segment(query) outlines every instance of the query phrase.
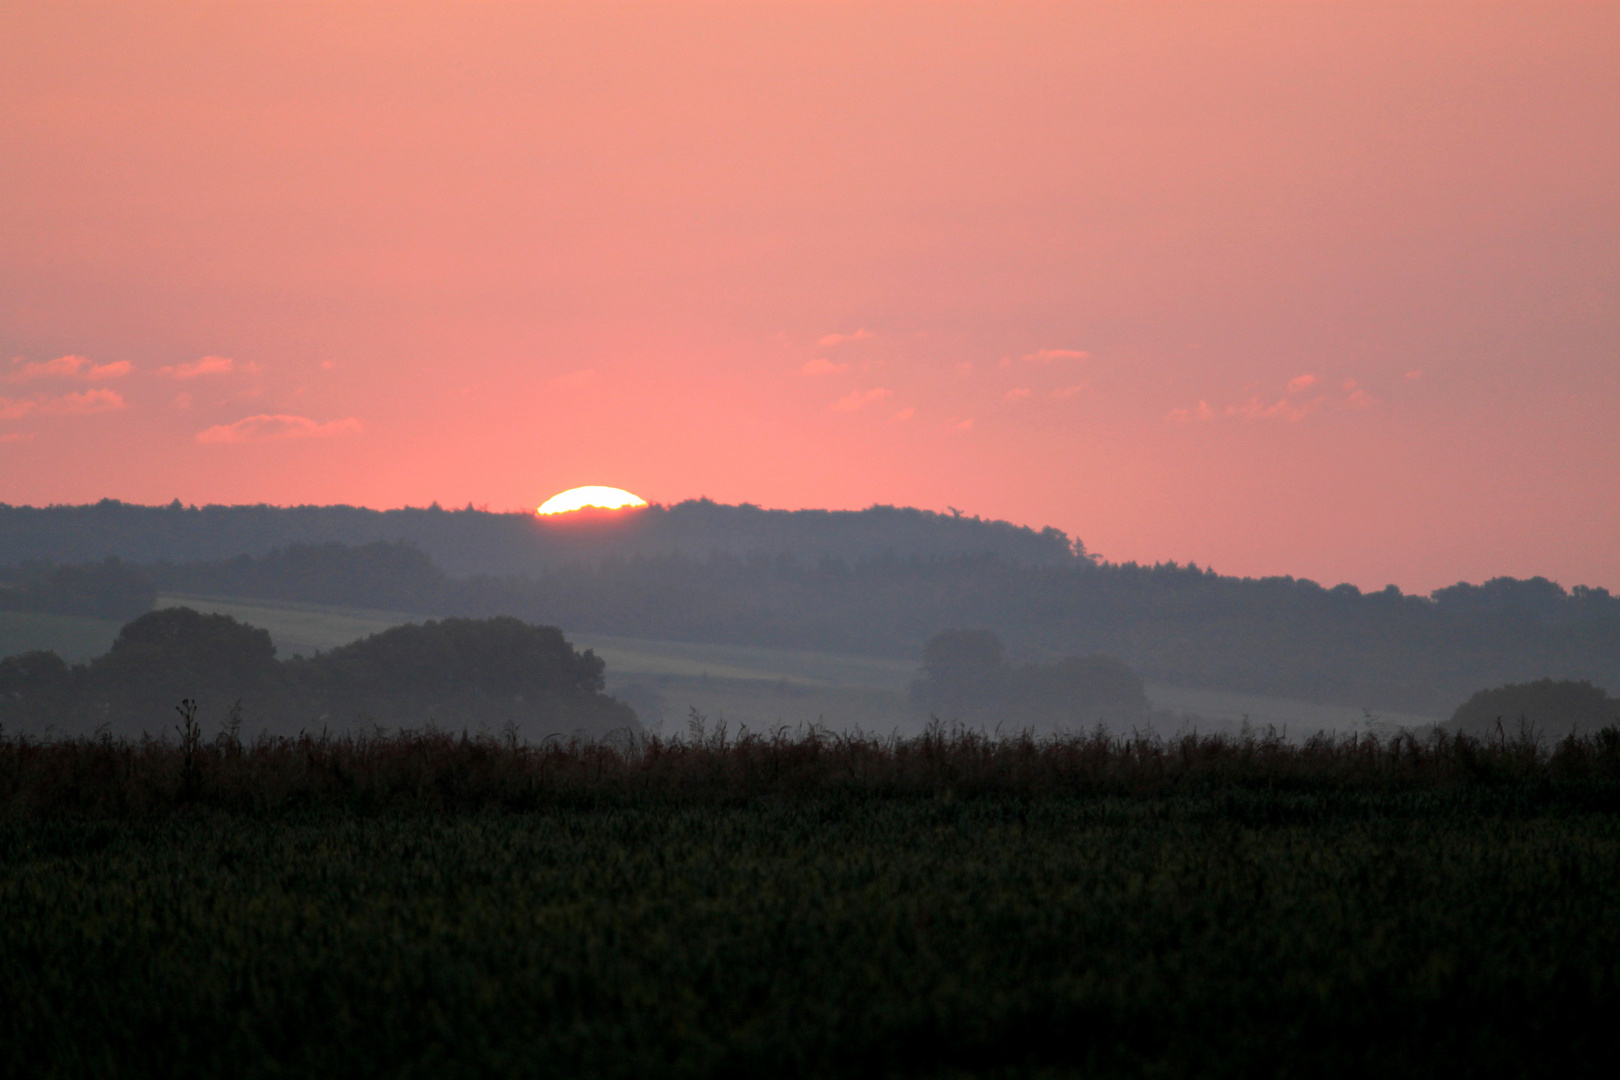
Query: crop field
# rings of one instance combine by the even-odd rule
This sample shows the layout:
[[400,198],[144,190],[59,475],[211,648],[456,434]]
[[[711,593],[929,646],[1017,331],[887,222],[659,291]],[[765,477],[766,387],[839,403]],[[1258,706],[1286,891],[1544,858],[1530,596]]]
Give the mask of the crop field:
[[1304,748],[1250,740],[1000,742],[939,732],[911,741],[744,739],[708,729],[677,742],[538,748],[429,733],[372,739],[1,744],[0,762],[0,1071],[16,1076],[1144,1076],[1581,1074],[1610,1055],[1609,1023],[1620,992],[1620,733],[1560,745],[1347,741]]
[[[917,674],[916,662],[788,649],[642,639],[567,630],[569,639],[579,648],[591,648],[607,662],[608,691],[631,703],[651,729],[679,728],[691,712],[760,730],[820,723],[830,730],[918,733],[926,720],[910,708],[905,691]],[[1245,720],[1257,729],[1271,725],[1298,741],[1320,731],[1389,735],[1402,728],[1420,729],[1435,723],[1437,718],[1395,713],[1369,714],[1358,708],[1212,690],[1148,684],[1149,701],[1162,717],[1155,727],[1168,736],[1188,727],[1204,733],[1238,734]],[[423,616],[400,613],[254,600],[168,595],[159,598],[158,607],[183,604],[204,612],[224,614],[270,631],[281,656],[312,654]]]

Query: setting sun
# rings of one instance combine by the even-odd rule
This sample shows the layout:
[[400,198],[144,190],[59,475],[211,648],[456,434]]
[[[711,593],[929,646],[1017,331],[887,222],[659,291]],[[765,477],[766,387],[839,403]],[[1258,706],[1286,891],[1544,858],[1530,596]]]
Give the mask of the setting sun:
[[550,498],[537,509],[539,515],[550,515],[564,513],[590,507],[605,509],[616,509],[647,506],[646,501],[622,489],[602,486],[583,486],[567,490]]

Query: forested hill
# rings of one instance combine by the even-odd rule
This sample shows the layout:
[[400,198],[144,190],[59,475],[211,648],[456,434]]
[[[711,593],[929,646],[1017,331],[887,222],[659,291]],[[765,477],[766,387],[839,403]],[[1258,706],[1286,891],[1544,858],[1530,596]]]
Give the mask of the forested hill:
[[1119,657],[1149,681],[1277,695],[1444,717],[1479,689],[1546,678],[1583,680],[1620,691],[1620,601],[1601,589],[1565,589],[1543,579],[1454,586],[1427,597],[1322,586],[1294,578],[1239,579],[1188,566],[1115,564],[1026,565],[991,556],[795,560],[784,556],[630,557],[522,576],[451,576],[415,547],[380,542],[361,546],[295,544],[266,555],[189,563],[0,569],[0,606],[76,615],[99,603],[115,618],[157,591],[301,601],[437,615],[512,616],[574,632],[799,648],[920,659],[925,641],[949,627],[994,630],[1020,663],[1099,653]]
[[681,555],[702,558],[715,554],[785,556],[810,561],[826,558],[857,562],[886,556],[940,558],[989,554],[1021,565],[1072,565],[1085,549],[1056,528],[1037,530],[1004,522],[879,505],[861,511],[767,510],[751,505],[723,505],[702,499],[615,515],[570,515],[570,519],[542,521],[533,514],[411,508],[381,511],[351,506],[182,506],[178,501],[157,508],[106,500],[92,505],[35,507],[0,505],[0,567],[37,559],[65,563],[99,561],[111,556],[133,562],[220,560],[244,554],[258,556],[291,544],[405,542],[418,548],[451,574],[531,574],[562,566],[596,563],[606,558]]

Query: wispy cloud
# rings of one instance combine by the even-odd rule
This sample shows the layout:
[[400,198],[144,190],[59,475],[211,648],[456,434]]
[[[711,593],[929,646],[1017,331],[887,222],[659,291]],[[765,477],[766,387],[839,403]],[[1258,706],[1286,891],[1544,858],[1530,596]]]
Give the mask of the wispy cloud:
[[1049,396],[1055,399],[1065,399],[1074,397],[1084,392],[1087,388],[1087,384],[1082,382],[1077,384],[1070,385],[1054,389],[1050,392]]
[[973,369],[972,363],[964,361],[955,364],[954,367],[955,374],[960,378],[970,375]]
[[16,419],[30,414],[45,415],[82,415],[121,410],[127,407],[123,397],[115,391],[104,389],[91,389],[53,397],[16,400],[0,397],[0,419]]
[[1059,361],[1075,361],[1088,359],[1091,355],[1086,351],[1067,349],[1040,349],[1021,357],[1024,361],[1033,363],[1050,364]]
[[20,365],[9,374],[9,382],[18,383],[50,378],[63,379],[101,380],[126,376],[134,369],[129,361],[119,361],[102,365],[93,364],[86,356],[66,355],[49,361],[24,363],[18,358],[12,362]]
[[99,413],[124,409],[126,404],[122,396],[115,391],[107,389],[92,389],[80,392],[71,393],[52,399],[45,399],[40,402],[39,411],[47,415],[77,415]]
[[170,378],[184,380],[213,375],[229,374],[236,368],[233,358],[216,356],[205,356],[194,362],[167,366],[159,369],[158,374]]
[[915,407],[906,407],[894,413],[889,417],[889,421],[895,423],[903,423],[912,419],[915,414]]
[[948,422],[948,426],[952,431],[965,432],[971,430],[974,424],[974,419],[970,417],[968,418],[951,418]]
[[1289,381],[1286,388],[1288,393],[1293,394],[1301,393],[1317,384],[1318,380],[1314,374],[1305,373],[1297,376]]
[[821,376],[839,374],[849,371],[852,365],[848,362],[836,363],[826,358],[816,358],[805,363],[800,370],[801,375],[808,376]]
[[1167,421],[1179,423],[1189,423],[1195,421],[1209,421],[1215,414],[1206,401],[1201,400],[1196,407],[1172,409],[1166,416]]
[[892,391],[881,387],[877,387],[866,391],[855,391],[835,402],[831,408],[837,411],[853,412],[879,402],[892,395]]
[[1298,422],[1318,409],[1326,401],[1325,397],[1319,397],[1303,402],[1295,402],[1285,398],[1268,405],[1257,397],[1252,397],[1249,401],[1241,405],[1227,407],[1227,414],[1256,420],[1263,419],[1278,419],[1291,423]]
[[1031,396],[1032,391],[1026,387],[1018,387],[1007,391],[1003,398],[1004,403],[1011,404],[1026,399]]
[[245,418],[231,424],[219,425],[205,429],[196,435],[196,442],[207,444],[234,444],[264,442],[311,438],[324,438],[355,433],[361,429],[361,422],[353,417],[328,422],[323,424],[307,417],[282,414],[262,414]]
[[34,439],[34,433],[9,433],[11,434],[0,435],[0,444],[11,443],[18,443],[30,441]]
[[1421,369],[1414,369],[1406,372],[1404,376],[1406,379],[1413,380],[1419,380],[1423,377],[1423,373]]
[[818,340],[818,344],[823,347],[831,347],[850,342],[874,338],[876,335],[872,332],[863,328],[849,334],[841,334],[835,333],[826,335]]

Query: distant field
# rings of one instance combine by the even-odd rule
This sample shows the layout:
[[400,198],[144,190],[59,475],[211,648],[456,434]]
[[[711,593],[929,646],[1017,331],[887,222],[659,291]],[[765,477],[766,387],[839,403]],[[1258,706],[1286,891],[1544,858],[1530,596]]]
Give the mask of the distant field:
[[[904,692],[918,670],[911,661],[761,647],[652,640],[591,633],[568,632],[577,647],[592,649],[607,662],[609,691],[629,702],[649,726],[669,731],[684,724],[690,711],[757,729],[819,723],[836,730],[858,727],[866,731],[915,730],[924,720],[911,711]],[[1255,728],[1273,725],[1293,739],[1324,731],[1388,731],[1433,725],[1435,718],[1256,695],[1149,684],[1149,701],[1162,717],[1154,727],[1169,735],[1188,725],[1210,733],[1238,730],[1246,718]],[[424,616],[403,613],[255,600],[168,595],[159,598],[158,607],[182,605],[227,615],[270,631],[281,656],[310,655]]]
[[408,622],[424,620],[424,616],[403,613],[352,609],[312,604],[166,594],[158,597],[156,608],[184,606],[206,613],[223,614],[270,632],[280,659],[327,650]]
[[0,611],[0,657],[36,650],[50,650],[70,661],[81,661],[106,652],[116,636],[121,624],[116,621],[46,614]]

